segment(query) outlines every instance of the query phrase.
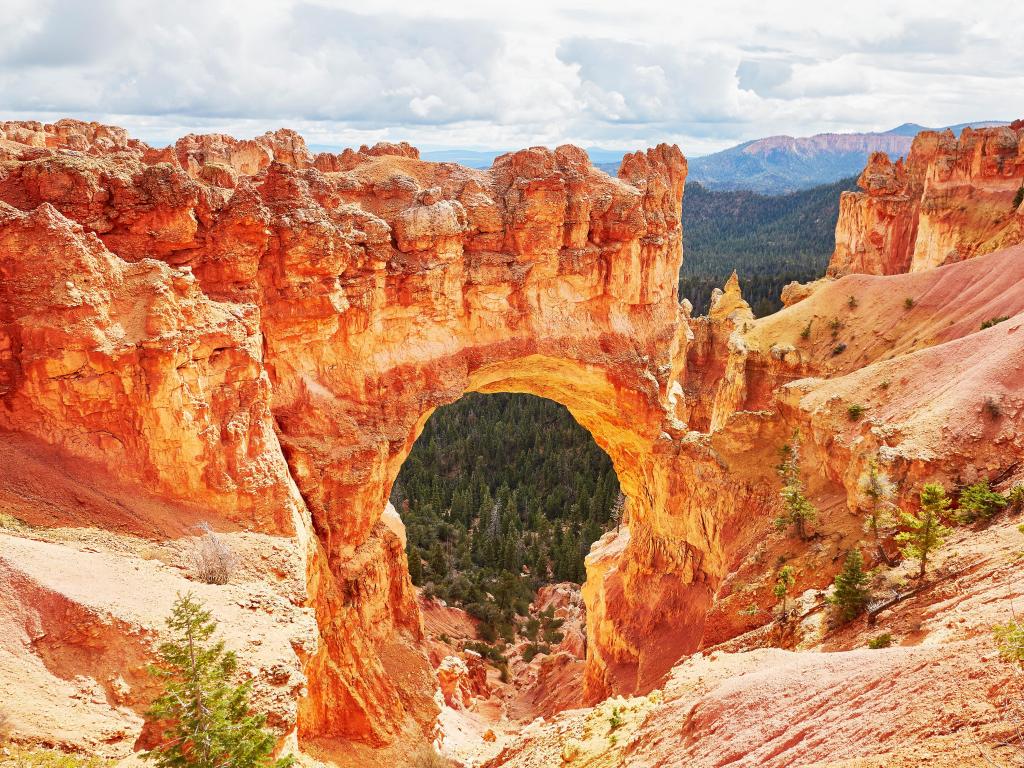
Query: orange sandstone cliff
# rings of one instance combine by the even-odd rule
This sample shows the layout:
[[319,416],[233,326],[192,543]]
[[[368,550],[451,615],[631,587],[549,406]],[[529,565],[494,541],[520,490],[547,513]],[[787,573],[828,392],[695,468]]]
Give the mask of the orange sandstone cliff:
[[[306,566],[306,598],[318,621],[316,650],[300,655],[307,686],[293,726],[301,739],[386,744],[413,728],[428,736],[436,711],[421,625],[400,542],[380,517],[391,483],[430,411],[468,391],[528,391],[564,402],[610,454],[633,504],[634,540],[612,584],[614,603],[604,608],[606,590],[592,595],[589,695],[651,686],[680,652],[698,645],[700,617],[723,566],[715,554],[719,524],[698,523],[671,470],[682,425],[674,414],[687,336],[673,288],[681,259],[680,202],[687,164],[677,149],[665,146],[626,157],[617,180],[594,169],[578,148],[533,149],[504,156],[487,172],[422,162],[406,144],[312,158],[297,135],[283,130],[251,141],[189,135],[167,150],[154,150],[109,127],[63,122],[2,124],[0,180],[3,304],[0,332],[1,427],[12,442],[35,439],[57,464],[81,462],[172,507],[192,508],[219,526],[293,538]],[[152,523],[135,532],[160,537],[169,533]]]
[[1024,213],[1012,204],[1018,191],[1024,184],[1024,125],[1019,121],[1008,126],[964,130],[958,139],[950,132],[923,131],[914,140],[908,156],[893,163],[884,153],[873,153],[859,180],[862,191],[842,193],[836,233],[836,248],[828,271],[832,276],[858,272],[889,274],[922,270],[984,254],[1021,241],[1024,236]]

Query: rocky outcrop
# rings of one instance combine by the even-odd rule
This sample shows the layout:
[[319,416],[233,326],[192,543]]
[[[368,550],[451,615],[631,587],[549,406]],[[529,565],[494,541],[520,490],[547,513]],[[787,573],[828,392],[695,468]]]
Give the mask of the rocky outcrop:
[[905,161],[891,162],[885,153],[874,152],[858,182],[863,191],[842,194],[836,232],[836,247],[828,270],[832,276],[855,272],[890,274],[927,269],[984,254],[1024,240],[1024,212],[1013,205],[1018,190],[1024,186],[1024,129],[1019,122],[1008,126],[978,129],[965,128],[958,140],[949,130],[941,133],[926,131],[916,137]]
[[487,696],[490,692],[487,677],[487,669],[480,655],[472,651],[465,651],[460,654],[445,657],[438,666],[436,671],[441,692],[446,705],[454,709],[465,709],[471,705],[474,697]]
[[[936,564],[939,575],[923,593],[882,613],[874,627],[859,621],[819,642],[826,619],[819,610],[809,619],[812,635],[800,653],[776,648],[709,648],[677,665],[662,689],[644,697],[612,698],[595,707],[565,712],[549,721],[533,723],[484,768],[545,768],[554,765],[618,768],[738,766],[844,768],[851,766],[884,766],[896,768],[1010,765],[1020,752],[1020,675],[1013,665],[1000,661],[990,633],[993,623],[1006,623],[1022,593],[1015,553],[1019,548],[1018,517],[982,532],[959,530]],[[867,644],[887,632],[892,647],[871,650]]]

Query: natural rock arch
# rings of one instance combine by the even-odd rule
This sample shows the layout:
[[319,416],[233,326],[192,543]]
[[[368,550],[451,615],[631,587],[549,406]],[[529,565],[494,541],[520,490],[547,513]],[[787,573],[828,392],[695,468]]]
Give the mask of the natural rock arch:
[[[387,604],[366,594],[318,600],[324,649],[312,665],[304,726],[310,732],[386,740],[397,709],[418,710],[410,686],[388,691],[393,675],[384,668],[353,681],[334,661],[367,653],[362,649],[330,646],[346,637],[346,629],[361,621],[364,636],[373,637],[389,622],[415,637],[419,630],[403,559],[378,521],[390,488],[421,427],[435,407],[454,401],[467,391],[532,393],[563,403],[611,457],[641,531],[657,514],[670,529],[667,472],[658,450],[669,446],[675,386],[685,351],[685,333],[674,291],[681,256],[679,206],[686,165],[677,151],[664,148],[626,159],[622,176],[636,182],[630,186],[594,170],[580,151],[566,147],[556,151],[530,150],[501,158],[487,175],[459,170],[425,193],[437,166],[388,157],[362,164],[364,174],[413,177],[418,191],[394,217],[395,238],[376,243],[402,271],[384,277],[362,327],[337,331],[313,358],[294,342],[296,333],[267,332],[267,363],[274,385],[274,412],[291,470],[308,504],[335,584],[389,584]],[[622,683],[595,658],[591,684],[596,696]],[[697,568],[680,562],[665,570],[685,569],[691,582]],[[630,648],[615,651],[620,657],[638,653]],[[277,349],[275,338],[290,339]]]
[[652,688],[680,654],[699,645],[704,612],[725,569],[724,533],[738,505],[721,484],[706,482],[722,473],[705,435],[688,431],[686,422],[708,423],[713,406],[682,396],[692,328],[675,292],[681,258],[681,199],[687,164],[677,148],[664,146],[624,157],[617,180],[595,169],[579,148],[532,149],[501,156],[487,172],[424,162],[405,144],[310,157],[299,137],[287,130],[242,143],[224,136],[188,137],[167,150],[153,150],[116,130],[68,122],[55,125],[7,124],[0,213],[6,314],[0,318],[0,427],[32,435],[73,454],[94,460],[170,499],[203,505],[254,530],[293,533],[307,551],[307,596],[319,622],[319,646],[301,649],[309,687],[297,713],[300,734],[386,743],[412,724],[427,728],[434,715],[432,674],[418,645],[422,632],[401,544],[380,520],[388,491],[420,428],[433,409],[471,390],[529,392],[563,403],[609,455],[631,504],[631,539],[606,542],[588,560],[588,695]]

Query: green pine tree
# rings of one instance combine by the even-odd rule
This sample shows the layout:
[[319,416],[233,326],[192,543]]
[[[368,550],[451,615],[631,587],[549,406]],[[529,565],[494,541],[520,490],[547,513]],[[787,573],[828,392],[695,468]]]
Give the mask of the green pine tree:
[[829,600],[835,607],[839,618],[844,622],[851,621],[862,613],[868,604],[871,595],[868,587],[869,577],[863,569],[863,559],[859,549],[855,548],[848,553],[843,568],[834,579],[834,591]]
[[411,580],[415,585],[420,586],[423,584],[423,569],[422,562],[419,550],[410,546],[408,549],[408,560],[409,572]]
[[1007,499],[1002,495],[992,491],[988,480],[982,480],[963,489],[959,495],[958,506],[958,521],[967,524],[973,523],[979,520],[988,521],[1008,505]]
[[784,485],[780,494],[783,501],[782,509],[774,522],[777,529],[784,530],[792,526],[800,539],[805,540],[809,538],[807,526],[817,518],[817,509],[806,497],[801,475],[800,456],[800,434],[795,432],[791,443],[784,446],[781,450],[781,464],[776,468]]
[[885,550],[882,540],[883,536],[889,533],[896,522],[894,513],[897,508],[895,502],[896,488],[887,475],[879,471],[877,460],[872,457],[860,479],[859,484],[862,497],[861,505],[865,511],[864,530],[872,535],[879,559],[889,565],[893,564]]
[[774,595],[780,602],[780,616],[784,621],[788,616],[788,610],[787,601],[789,592],[795,584],[795,571],[792,566],[786,565],[777,570],[777,579],[773,591]]
[[924,579],[929,555],[942,544],[951,531],[941,523],[941,518],[948,510],[950,502],[942,485],[935,483],[924,484],[920,494],[921,509],[915,514],[901,512],[901,522],[908,530],[897,534],[896,539],[901,545],[901,553],[906,557],[920,561],[919,578]]
[[191,593],[178,597],[166,622],[174,637],[159,647],[160,664],[151,668],[151,673],[163,682],[164,691],[154,702],[148,714],[155,721],[167,724],[159,744],[142,756],[163,768],[285,768],[293,764],[292,758],[271,759],[276,738],[264,729],[266,716],[251,713],[249,704],[250,680],[237,685],[232,680],[237,668],[237,660],[233,652],[225,650],[223,640],[212,640],[217,624]]

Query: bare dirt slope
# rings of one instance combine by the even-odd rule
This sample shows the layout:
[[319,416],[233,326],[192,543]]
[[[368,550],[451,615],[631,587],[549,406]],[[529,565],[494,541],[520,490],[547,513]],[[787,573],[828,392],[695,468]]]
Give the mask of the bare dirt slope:
[[[770,647],[743,652],[709,649],[676,666],[663,691],[647,697],[606,702],[594,709],[569,712],[525,731],[521,742],[505,750],[489,767],[556,768],[567,765],[583,768],[743,768],[929,766],[986,766],[989,759],[1010,759],[1015,751],[998,745],[1019,727],[1007,698],[1024,694],[1019,675],[998,658],[991,634],[992,624],[1006,622],[1024,599],[1024,582],[1018,577],[1024,552],[1024,536],[1018,531],[1019,517],[1010,517],[983,531],[961,530],[952,538],[937,567],[932,588],[880,615],[875,627],[861,620],[797,653]],[[867,641],[889,632],[894,646],[876,650],[867,649]],[[820,613],[801,628],[811,640],[823,630]]]

